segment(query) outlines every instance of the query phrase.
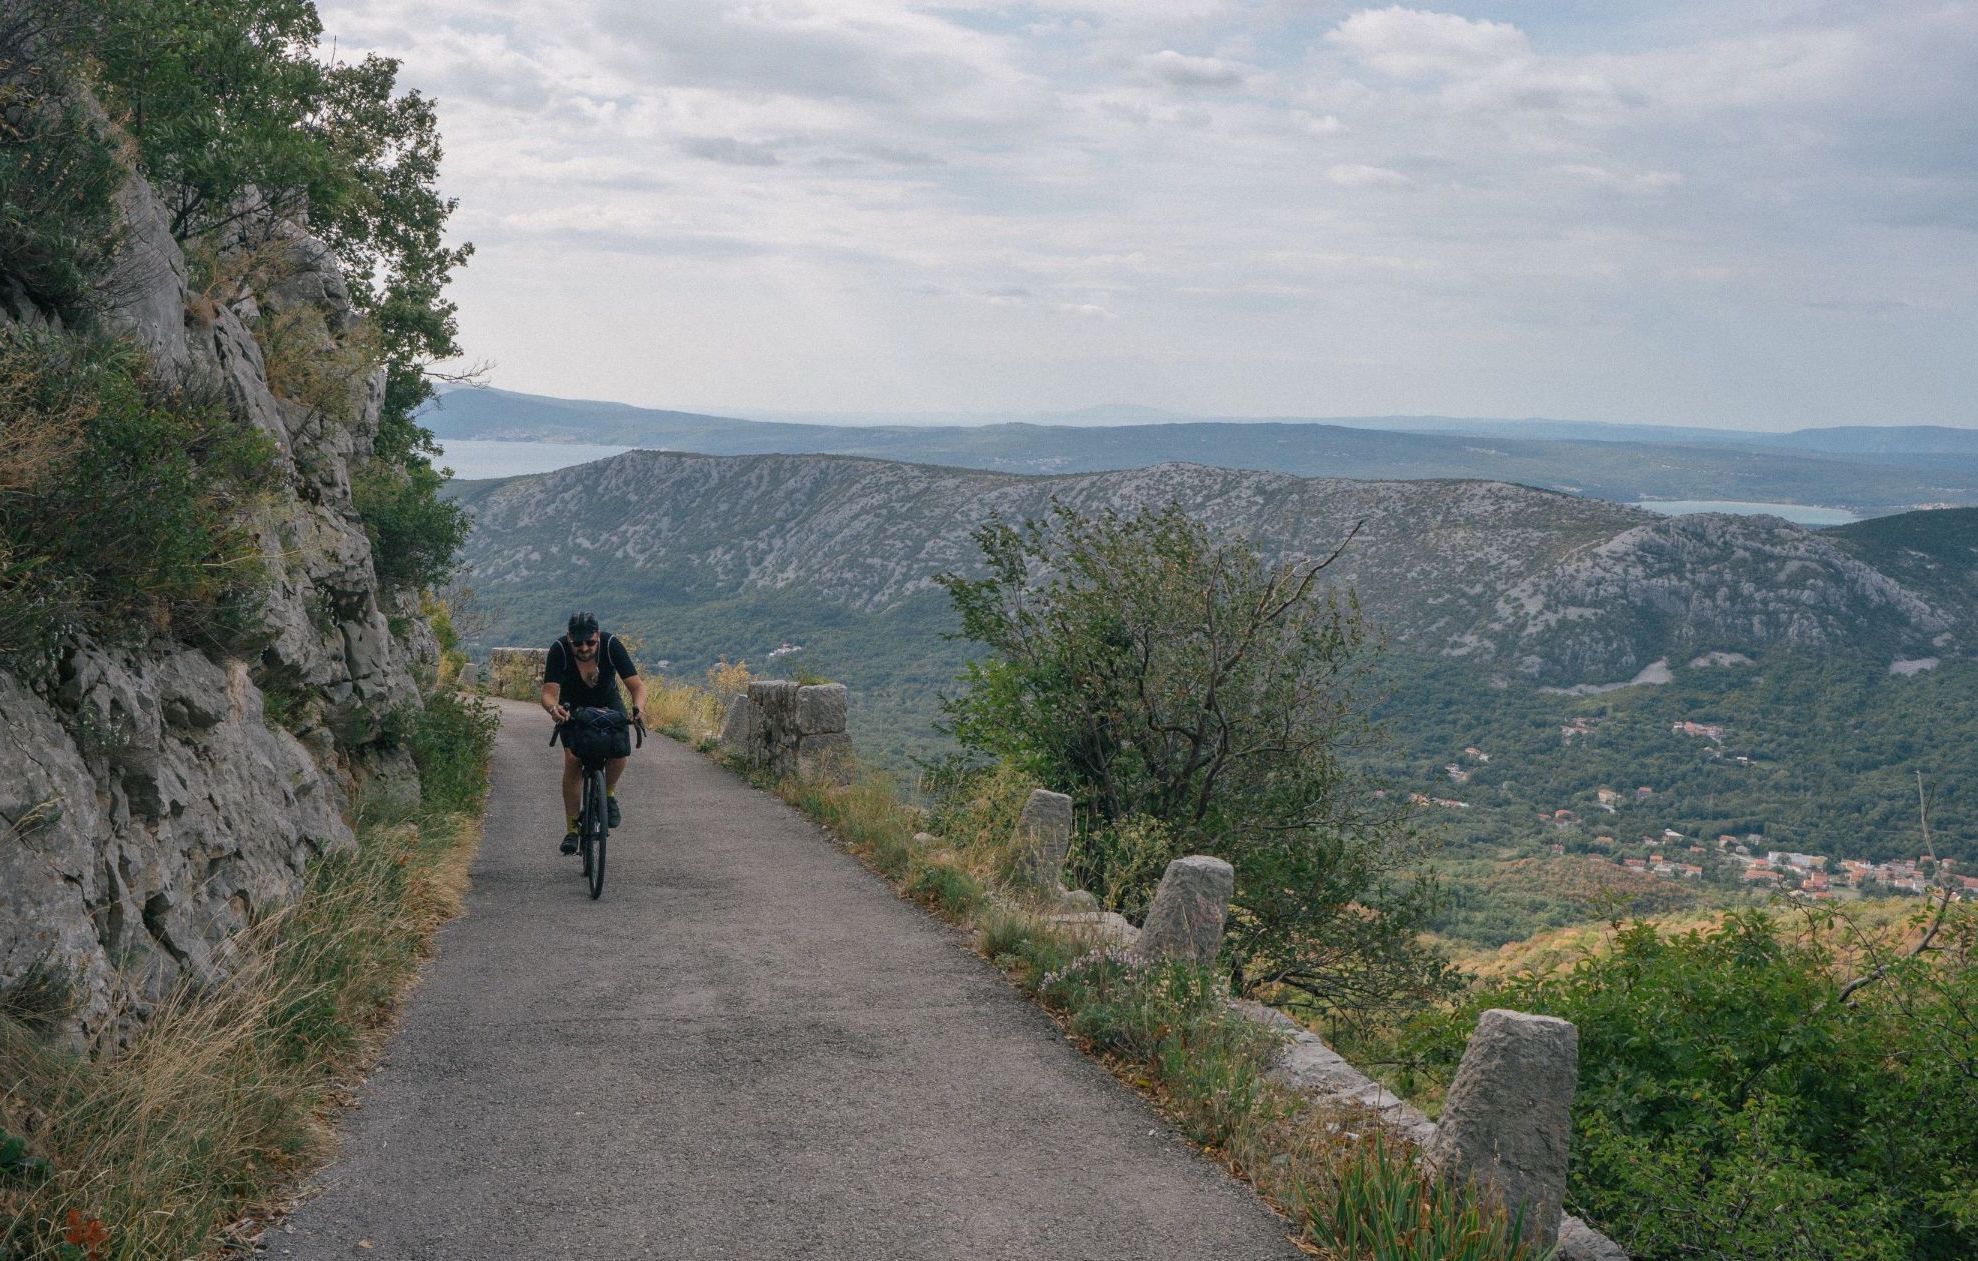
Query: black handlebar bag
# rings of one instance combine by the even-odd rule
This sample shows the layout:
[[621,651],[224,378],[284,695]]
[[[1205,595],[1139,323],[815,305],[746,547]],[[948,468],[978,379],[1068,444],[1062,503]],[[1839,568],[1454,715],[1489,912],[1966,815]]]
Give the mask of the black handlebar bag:
[[632,749],[630,722],[626,714],[616,709],[587,707],[574,710],[561,732],[565,745],[580,761],[590,764],[630,756]]

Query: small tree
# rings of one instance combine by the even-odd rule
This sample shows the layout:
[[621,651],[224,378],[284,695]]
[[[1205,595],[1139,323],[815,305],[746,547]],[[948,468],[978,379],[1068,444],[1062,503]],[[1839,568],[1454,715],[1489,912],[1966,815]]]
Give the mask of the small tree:
[[[990,655],[967,666],[966,691],[944,703],[955,734],[967,747],[1010,759],[1040,781],[1073,794],[1088,826],[1073,859],[1115,905],[1142,903],[1160,869],[1140,850],[1106,843],[1122,831],[1165,838],[1171,856],[1194,851],[1222,856],[1237,869],[1236,899],[1226,943],[1234,983],[1246,993],[1284,984],[1323,1008],[1354,1010],[1436,986],[1444,968],[1415,942],[1435,895],[1404,813],[1377,797],[1340,755],[1373,736],[1355,693],[1369,654],[1357,603],[1319,585],[1319,576],[1335,556],[1270,564],[1242,540],[1215,535],[1176,507],[1089,519],[1059,504],[1047,519],[1016,527],[994,519],[976,533],[988,576],[941,578],[961,618],[961,635],[987,646]],[[1111,870],[1131,852],[1134,870]]]

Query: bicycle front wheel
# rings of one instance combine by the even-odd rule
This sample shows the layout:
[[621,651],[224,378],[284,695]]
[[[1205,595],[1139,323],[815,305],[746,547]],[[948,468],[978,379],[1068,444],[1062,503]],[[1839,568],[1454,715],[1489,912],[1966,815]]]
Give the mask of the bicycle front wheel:
[[601,896],[604,883],[607,841],[609,830],[605,773],[601,769],[591,777],[587,799],[585,850],[586,855],[585,874],[588,880],[590,896],[594,900]]

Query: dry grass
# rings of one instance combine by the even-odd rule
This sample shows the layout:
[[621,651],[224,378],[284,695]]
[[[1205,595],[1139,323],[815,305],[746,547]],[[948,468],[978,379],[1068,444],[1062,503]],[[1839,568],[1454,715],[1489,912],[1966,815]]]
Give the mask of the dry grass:
[[[1846,975],[1863,968],[1870,953],[1859,942],[1849,945],[1831,917],[1846,916],[1882,956],[1902,953],[1921,935],[1918,919],[1927,908],[1920,898],[1886,898],[1837,903],[1794,903],[1780,898],[1772,911],[1782,939],[1823,946],[1834,951],[1836,968]],[[1489,983],[1523,975],[1545,975],[1568,970],[1583,960],[1601,955],[1611,948],[1614,932],[1608,923],[1588,923],[1547,930],[1497,948],[1464,950],[1446,941],[1455,965]],[[1729,913],[1723,910],[1695,910],[1628,919],[1652,924],[1663,938],[1694,932],[1711,932],[1723,924]]]
[[745,693],[752,676],[745,662],[728,663],[724,661],[708,669],[705,684],[697,684],[656,675],[649,679],[645,709],[645,719],[649,727],[698,748],[706,749],[718,740],[730,697]]
[[65,1249],[65,1237],[98,1222],[104,1239],[91,1257],[125,1259],[197,1256],[214,1246],[227,1228],[264,1206],[328,1148],[330,1119],[351,1074],[372,1056],[439,924],[458,913],[480,825],[465,815],[365,824],[356,853],[323,860],[302,899],[235,941],[236,970],[222,984],[178,989],[153,1010],[127,1045],[91,1059],[68,1054],[19,1021],[0,1019],[0,1062],[6,1066],[4,1123],[53,1166],[45,1176],[0,1181],[0,1206],[13,1223],[3,1242],[20,1259],[83,1256]]

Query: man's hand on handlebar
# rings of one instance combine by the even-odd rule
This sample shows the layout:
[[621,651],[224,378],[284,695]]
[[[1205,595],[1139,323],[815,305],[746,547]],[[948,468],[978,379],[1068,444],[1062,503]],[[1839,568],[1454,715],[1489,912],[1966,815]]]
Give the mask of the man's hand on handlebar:
[[568,721],[570,717],[570,711],[560,703],[554,703],[544,707],[546,711],[558,724]]

